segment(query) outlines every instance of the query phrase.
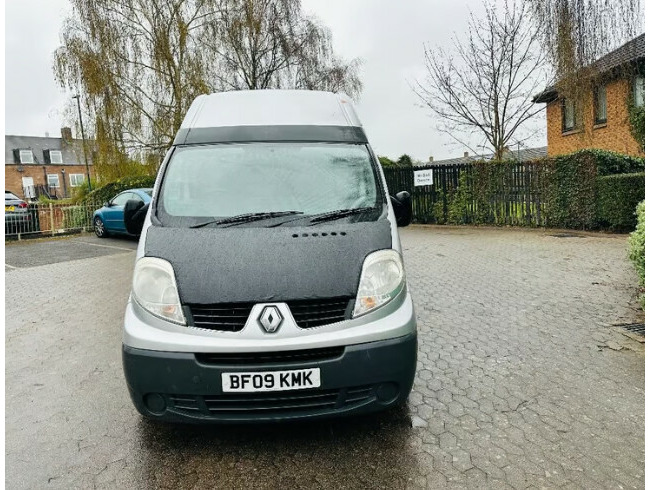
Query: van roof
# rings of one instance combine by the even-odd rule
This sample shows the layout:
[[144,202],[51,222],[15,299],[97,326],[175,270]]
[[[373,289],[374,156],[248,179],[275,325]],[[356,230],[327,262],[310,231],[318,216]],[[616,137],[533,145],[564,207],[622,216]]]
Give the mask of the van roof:
[[361,123],[354,109],[352,101],[348,96],[331,92],[300,90],[246,90],[210,94],[197,97],[193,102],[180,128],[209,128],[243,126],[276,126],[281,125],[304,126],[345,126],[362,127]]

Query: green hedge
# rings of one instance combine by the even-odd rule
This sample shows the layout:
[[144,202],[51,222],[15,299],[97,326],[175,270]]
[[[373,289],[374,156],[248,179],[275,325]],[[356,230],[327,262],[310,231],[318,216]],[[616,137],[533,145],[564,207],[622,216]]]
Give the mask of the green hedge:
[[645,197],[645,173],[640,173],[603,176],[596,179],[597,197],[597,221],[600,228],[606,228],[618,231],[630,231],[636,226],[637,220],[635,216],[635,212],[638,205]]
[[643,172],[645,168],[645,160],[641,158],[604,150],[596,149],[585,149],[563,156],[555,158],[573,160],[583,164],[592,162],[596,169],[597,175],[602,176],[628,173]]
[[637,215],[638,223],[635,231],[630,235],[630,245],[629,256],[637,272],[641,286],[644,288],[645,284],[645,200],[637,206]]
[[482,224],[583,229],[605,229],[623,231],[632,229],[635,223],[634,212],[636,205],[644,196],[644,159],[601,150],[582,150],[571,154],[545,158],[530,162],[494,162],[478,161],[463,165],[435,165],[422,167],[431,169],[433,174],[433,186],[414,187],[412,170],[404,168],[383,168],[391,195],[404,189],[412,193],[414,220],[421,223]]
[[98,204],[106,202],[122,191],[133,188],[152,188],[155,182],[155,177],[145,176],[138,176],[134,177],[127,177],[107,184],[94,190],[83,197],[80,202],[87,203],[96,203]]

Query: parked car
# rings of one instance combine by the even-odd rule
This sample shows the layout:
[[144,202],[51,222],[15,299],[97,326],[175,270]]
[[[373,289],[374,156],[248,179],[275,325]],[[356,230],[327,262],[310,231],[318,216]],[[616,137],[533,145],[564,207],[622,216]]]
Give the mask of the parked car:
[[[124,315],[123,368],[132,402],[142,415],[160,421],[222,423],[310,419],[373,412],[404,404],[411,390],[417,363],[417,337],[416,318],[403,264],[398,227],[411,223],[411,197],[406,191],[390,196],[379,164],[348,96],[326,92],[291,90],[260,90],[201,95],[193,102],[160,169],[159,180],[148,213],[139,213],[143,226],[136,257],[131,294]],[[141,212],[148,206],[128,202],[125,219],[139,206]]]
[[26,233],[32,231],[32,217],[29,211],[27,203],[10,191],[6,190],[5,193],[5,234]]
[[153,189],[149,188],[141,188],[137,189],[131,189],[121,192],[103,205],[103,207],[95,211],[93,215],[93,223],[95,234],[102,239],[112,234],[133,235],[135,233],[129,233],[126,229],[124,221],[124,207],[128,200],[139,201],[146,205],[150,202]]

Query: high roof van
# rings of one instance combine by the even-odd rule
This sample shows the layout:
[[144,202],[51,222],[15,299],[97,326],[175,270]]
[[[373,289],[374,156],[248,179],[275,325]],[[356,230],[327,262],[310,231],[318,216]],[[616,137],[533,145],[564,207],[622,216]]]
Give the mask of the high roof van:
[[398,227],[410,224],[411,202],[407,191],[390,197],[383,174],[349,97],[328,92],[267,90],[221,93],[199,96],[192,104],[160,168],[150,205],[133,200],[124,207],[127,229],[142,228],[133,275],[132,291],[124,315],[123,366],[130,396],[138,412],[149,418],[173,422],[252,422],[304,419],[367,413],[403,404],[411,391],[416,367],[417,345],[416,320],[403,262]]

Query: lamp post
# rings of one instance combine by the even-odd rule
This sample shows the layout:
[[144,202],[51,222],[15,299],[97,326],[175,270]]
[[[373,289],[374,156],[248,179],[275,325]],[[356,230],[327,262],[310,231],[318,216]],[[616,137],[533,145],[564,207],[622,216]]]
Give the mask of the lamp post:
[[79,115],[80,125],[82,137],[83,153],[85,162],[87,179],[88,187],[89,191],[92,191],[92,188],[90,180],[90,176],[89,167],[86,150],[86,145],[85,136],[80,105],[80,97],[78,94],[72,97],[72,98],[77,100],[78,111]]

